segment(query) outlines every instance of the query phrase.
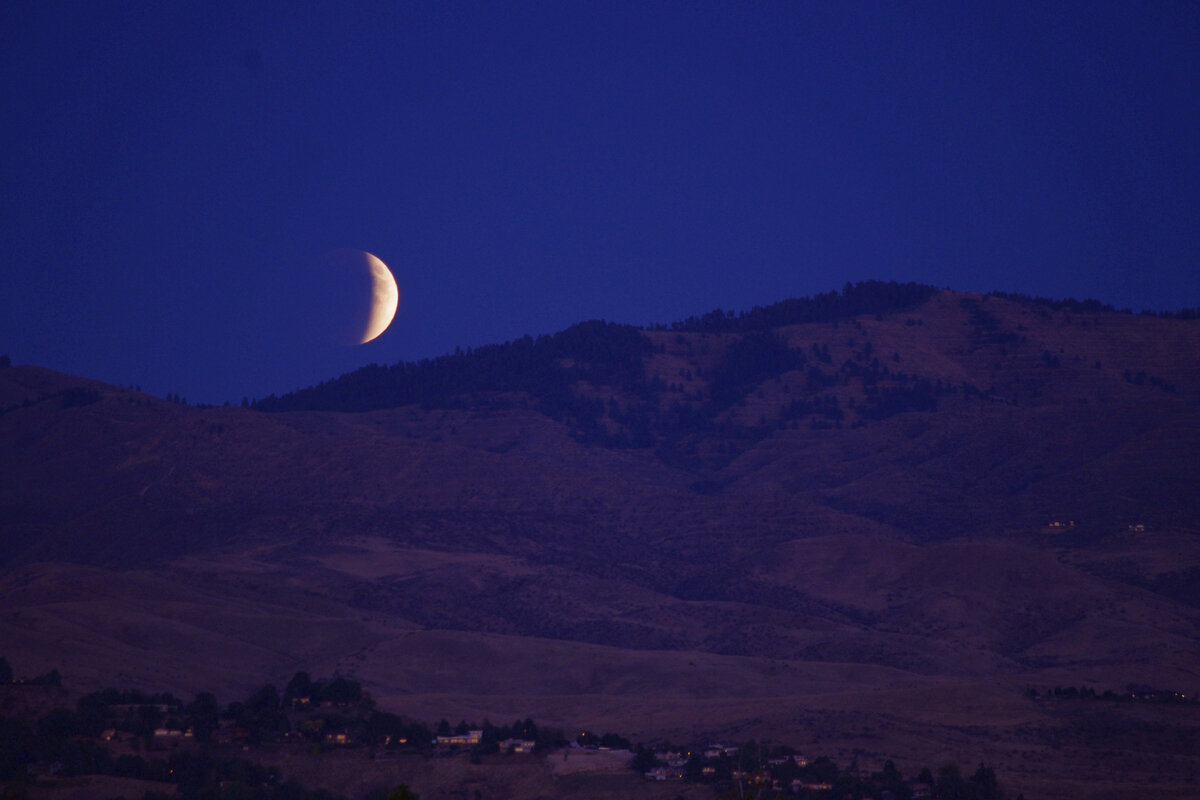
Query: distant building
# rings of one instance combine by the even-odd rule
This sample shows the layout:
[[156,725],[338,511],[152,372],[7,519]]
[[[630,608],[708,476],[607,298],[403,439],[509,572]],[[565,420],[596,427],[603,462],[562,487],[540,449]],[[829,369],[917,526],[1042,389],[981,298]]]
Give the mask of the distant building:
[[472,730],[462,734],[458,734],[446,736],[437,736],[434,741],[435,745],[440,747],[463,746],[474,746],[480,743],[482,736],[482,730]]
[[153,737],[163,739],[192,738],[194,733],[191,728],[184,729],[170,728],[164,726],[154,730]]
[[135,703],[133,704],[113,704],[108,707],[111,713],[118,714],[135,713],[139,712],[143,709],[151,709],[160,713],[170,713],[176,711],[178,707],[168,704],[142,703]]

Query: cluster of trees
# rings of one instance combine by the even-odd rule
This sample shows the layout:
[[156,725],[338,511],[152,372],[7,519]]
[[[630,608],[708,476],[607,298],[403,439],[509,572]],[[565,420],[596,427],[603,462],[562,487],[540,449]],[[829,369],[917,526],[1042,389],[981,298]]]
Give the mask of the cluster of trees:
[[931,412],[937,409],[937,395],[931,382],[925,379],[915,380],[912,385],[901,384],[896,386],[872,387],[866,390],[866,406],[859,412],[864,419],[882,420],[900,413],[913,411],[922,412]]
[[[88,694],[79,699],[74,712],[64,709],[54,711],[56,728],[74,735],[95,737],[108,728],[149,741],[155,730],[164,727],[177,730],[191,729],[196,741],[209,742],[222,725],[238,729],[248,742],[273,740],[292,730],[292,718],[298,714],[295,708],[314,709],[309,715],[320,721],[304,720],[298,727],[316,741],[324,731],[358,726],[370,731],[381,731],[379,739],[406,725],[400,720],[374,719],[373,702],[356,681],[342,677],[314,681],[305,672],[298,672],[281,696],[274,684],[266,684],[243,700],[232,702],[223,708],[212,693],[201,691],[188,704],[169,693],[148,693],[110,688]],[[423,729],[412,741],[428,741],[428,729]],[[323,718],[316,709],[328,708]]]
[[169,696],[147,696],[134,692],[121,693],[109,690],[79,701],[84,706],[77,715],[65,709],[55,709],[34,722],[0,716],[0,781],[8,781],[15,792],[32,781],[33,766],[53,764],[56,776],[109,775],[175,784],[179,798],[217,800],[237,798],[247,800],[333,800],[327,792],[311,792],[297,783],[283,781],[278,770],[239,758],[223,758],[206,751],[180,750],[165,758],[146,758],[137,753],[114,754],[94,738],[99,732],[90,726],[89,711],[100,708],[101,695],[129,701],[120,705],[139,704],[146,700],[175,700]]
[[615,750],[633,750],[633,744],[626,738],[611,732],[599,734],[584,730],[574,739],[581,747],[596,748],[603,748]]
[[[213,693],[201,691],[188,703],[168,692],[150,693],[109,688],[81,696],[74,709],[56,708],[36,723],[36,731],[57,739],[95,739],[108,729],[132,738],[136,746],[149,746],[157,729],[191,730],[194,740],[208,743],[222,727],[248,743],[277,740],[291,732],[316,743],[324,741],[327,734],[344,733],[355,743],[422,750],[429,748],[436,732],[425,724],[377,709],[358,681],[341,676],[315,680],[302,670],[292,677],[281,695],[274,684],[265,684],[245,698],[222,707]],[[501,741],[512,738],[534,741],[541,749],[566,744],[561,729],[539,727],[529,718],[506,725],[460,723],[455,728],[445,719],[436,726],[437,736],[480,729],[484,732],[478,753],[496,752]],[[7,661],[0,656],[0,682],[12,681],[12,670]],[[55,686],[61,679],[53,671]]]
[[840,294],[836,291],[816,295],[812,297],[788,299],[768,306],[758,306],[741,313],[727,312],[717,309],[701,316],[694,316],[670,325],[669,329],[683,332],[740,333],[768,330],[788,325],[849,319],[863,315],[879,315],[914,308],[925,302],[939,291],[935,287],[909,282],[905,283],[872,280],[845,284]]
[[[105,774],[174,784],[183,800],[334,800],[332,795],[283,780],[280,770],[239,758],[222,757],[205,748],[182,748],[162,757],[132,753],[116,755],[96,739],[103,729],[113,727],[142,737],[162,725],[193,725],[196,740],[205,741],[223,720],[258,727],[261,733],[286,730],[290,716],[298,718],[298,730],[318,738],[324,729],[307,725],[316,720],[354,725],[355,740],[364,744],[397,746],[403,740],[415,748],[429,750],[433,737],[428,727],[376,709],[356,681],[343,678],[312,680],[305,672],[297,672],[282,694],[270,683],[222,710],[212,693],[201,692],[187,705],[173,694],[107,689],[83,696],[74,711],[58,708],[33,721],[0,717],[0,779],[19,789],[32,781],[32,766],[53,764],[58,776]],[[1003,797],[992,769],[982,765],[967,779],[953,763],[943,766],[935,775],[926,768],[910,783],[889,760],[881,771],[865,776],[854,764],[842,771],[829,757],[806,762],[787,746],[767,747],[751,741],[712,759],[693,748],[683,773],[687,779],[720,784],[777,782],[793,797],[792,782],[829,785],[836,797],[891,796],[897,800],[910,800],[914,784],[928,784],[935,800],[999,800]],[[472,757],[498,751],[501,742],[512,738],[535,742],[537,750],[567,745],[560,729],[540,727],[528,718],[505,725],[438,722],[435,731],[440,737],[482,730],[481,743],[472,750]],[[630,740],[615,733],[598,734],[584,730],[574,740],[582,746],[635,750]],[[642,773],[660,764],[655,752],[638,744],[632,766]],[[368,800],[418,800],[404,785],[368,794]],[[314,705],[337,708],[334,718],[296,710]],[[800,789],[799,796],[828,796],[828,790]],[[12,668],[0,657],[0,678],[11,678]],[[151,792],[146,800],[160,800]],[[668,743],[657,749],[672,750]]]
[[96,737],[109,728],[149,740],[155,730],[165,725],[179,729],[191,725],[205,741],[216,727],[220,710],[211,694],[201,692],[192,703],[186,705],[171,693],[145,693],[135,690],[120,690],[110,688],[85,695],[78,700],[74,713],[64,709],[54,710],[57,728],[75,735]]
[[[881,770],[866,775],[855,763],[842,770],[833,759],[823,756],[810,761],[798,758],[795,749],[785,746],[768,747],[751,740],[714,758],[707,758],[702,748],[673,748],[669,745],[659,746],[658,752],[676,750],[690,753],[683,771],[686,780],[727,786],[731,789],[721,796],[794,797],[806,798],[843,797],[891,797],[895,800],[912,800],[915,787],[924,784],[933,800],[1002,800],[1004,796],[993,769],[982,764],[967,778],[953,762],[943,765],[935,773],[927,767],[908,779],[889,759]],[[663,765],[652,750],[638,746],[632,768],[643,773]],[[777,783],[782,789],[774,791],[762,787]],[[831,788],[805,788],[825,785]],[[791,789],[797,780],[799,789]],[[742,792],[736,789],[742,783]]]
[[525,741],[534,741],[534,750],[543,750],[563,746],[568,744],[560,728],[539,727],[530,717],[507,725],[496,725],[487,720],[480,724],[463,720],[453,727],[445,718],[437,724],[435,731],[437,736],[463,735],[473,730],[481,730],[480,743],[471,750],[474,755],[483,755],[499,752],[501,742],[511,739],[519,739]]
[[[200,692],[190,704],[167,692],[152,693],[109,688],[80,697],[75,709],[57,708],[36,719],[0,717],[0,781],[7,782],[4,797],[21,797],[34,778],[34,767],[51,765],[55,776],[109,775],[175,784],[176,792],[168,796],[194,800],[334,800],[335,796],[323,790],[312,791],[295,782],[283,780],[278,769],[239,758],[221,757],[206,749],[182,748],[162,757],[135,752],[117,755],[98,741],[103,730],[112,729],[131,736],[136,751],[161,727],[193,729],[195,741],[209,741],[220,724],[242,726],[248,741],[285,731],[290,727],[286,706],[293,698],[268,683],[245,699],[222,708],[212,693]],[[316,702],[336,704],[333,721],[356,725],[362,742],[369,744],[409,737],[418,747],[428,747],[431,738],[429,727],[377,711],[357,681],[341,678],[314,681],[301,672],[289,684],[289,692]],[[416,796],[404,786],[371,794],[371,800],[417,800]],[[0,682],[11,682],[14,674],[7,660],[0,656]],[[311,719],[328,720],[313,713],[299,713],[301,729]],[[160,795],[149,792],[146,800],[160,800]],[[61,681],[54,670],[55,685]]]
[[[333,795],[323,790],[311,791],[296,782],[282,780],[278,768],[264,766],[244,759],[219,757],[205,751],[179,750],[164,758],[147,758],[137,754],[113,755],[109,749],[92,740],[81,738],[60,726],[61,720],[51,715],[32,724],[21,720],[0,718],[0,780],[9,781],[16,790],[32,781],[31,767],[36,764],[55,764],[57,776],[108,775],[174,784],[178,793],[169,796],[192,800],[233,800],[333,800]],[[148,794],[146,800],[157,800],[158,795]]]
[[969,315],[968,323],[971,329],[969,335],[973,348],[989,345],[1005,345],[1019,343],[1022,338],[1017,332],[1003,329],[998,318],[985,310],[977,300],[965,298],[960,301],[960,307],[967,311]]
[[[30,685],[55,686],[61,686],[62,682],[61,675],[55,667],[48,672],[31,678],[20,679],[19,682]],[[10,664],[4,657],[0,657],[0,684],[9,684],[18,681]]]
[[[732,342],[709,378],[709,397],[698,403],[676,400],[664,412],[650,404],[610,412],[610,418],[636,432],[649,432],[647,438],[658,446],[660,458],[667,460],[678,459],[687,438],[705,435],[727,440],[718,445],[718,452],[736,455],[735,443],[747,446],[769,434],[774,427],[796,427],[796,422],[807,417],[811,427],[839,427],[850,411],[857,413],[856,426],[867,420],[880,420],[905,412],[929,412],[937,410],[939,396],[957,393],[960,388],[896,371],[874,354],[870,340],[838,367],[834,365],[827,345],[812,344],[810,348],[794,348],[773,331],[750,332]],[[782,390],[793,397],[780,407],[777,419],[762,415],[758,425],[734,425],[721,415],[771,378],[779,385],[786,373],[800,371],[804,379],[797,385],[783,383]],[[852,395],[844,405],[829,388],[858,384],[865,394],[858,404]]]
[[[1133,313],[1130,308],[1116,308],[1111,305],[1092,299],[1078,300],[1074,298],[1054,299],[1022,293],[1014,293],[999,291],[992,291],[986,296],[992,296],[1023,304],[1081,313],[1113,312],[1127,314]],[[1191,320],[1200,319],[1200,306],[1172,311],[1160,311],[1142,310],[1139,315],[1168,319]]]
[[99,390],[85,387],[72,387],[61,392],[61,404],[63,409],[85,406],[98,402],[100,398]]
[[[254,401],[251,405],[261,411],[314,410],[361,411],[412,404],[439,409],[493,403],[497,394],[519,391],[533,396],[545,414],[571,423],[582,440],[608,446],[651,446],[670,421],[650,419],[654,392],[664,388],[646,380],[642,361],[652,345],[637,327],[590,320],[550,336],[529,337],[416,362],[401,362],[391,366],[371,365],[310,388]],[[683,332],[743,333],[713,375],[706,409],[709,416],[731,406],[750,388],[767,377],[804,366],[806,353],[792,349],[770,330],[781,325],[848,318],[867,313],[879,314],[919,305],[938,290],[911,283],[870,281],[847,285],[842,291],[791,300],[737,314],[718,311],[672,324],[669,328]],[[599,400],[577,397],[570,387],[579,381],[612,387],[644,401],[641,407],[608,409]],[[626,430],[613,435],[600,423],[605,411]],[[828,363],[828,351],[815,350],[815,357]]]
[[[323,679],[313,680],[306,671],[297,671],[289,682],[282,697],[282,701],[290,704],[302,700],[314,705],[329,703],[339,706],[366,704],[373,707],[373,702],[363,691],[359,682],[342,676],[336,676],[331,679]],[[268,684],[259,692],[275,692],[274,685]]]
[[1158,311],[1158,312],[1147,310],[1140,312],[1142,316],[1152,316],[1160,318],[1169,319],[1188,320],[1188,321],[1200,319],[1200,307],[1192,307],[1190,308],[1185,308],[1174,311]]
[[98,390],[86,387],[72,387],[52,393],[41,392],[36,400],[26,397],[20,404],[13,404],[0,409],[0,415],[19,409],[26,408],[45,402],[56,399],[60,402],[62,408],[66,409],[90,405],[100,400],[100,394]]
[[[700,391],[647,378],[643,364],[653,346],[642,330],[631,326],[590,320],[550,336],[529,337],[414,362],[368,366],[319,385],[250,403],[260,411],[317,410],[360,411],[413,404],[429,408],[498,408],[528,398],[543,414],[568,424],[577,441],[613,448],[652,448],[667,462],[711,461],[731,458],[778,427],[840,427],[848,416],[856,427],[904,413],[936,411],[941,396],[959,390],[894,370],[899,355],[875,354],[869,340],[844,363],[835,367],[827,344],[795,349],[775,331],[780,326],[811,322],[835,322],[867,314],[882,315],[920,306],[939,290],[929,285],[866,280],[814,297],[792,299],[738,313],[719,310],[657,328],[685,333],[730,334],[723,358],[703,376],[708,384]],[[805,376],[776,414],[763,412],[755,422],[732,422],[727,412],[765,382],[797,370]],[[970,315],[972,346],[1005,346],[1024,337],[1004,328],[981,300],[965,298],[960,302]],[[1054,300],[997,292],[990,295],[1019,302],[1078,311],[1113,311],[1095,300]],[[862,386],[857,408],[843,396],[840,406],[828,389],[853,384]],[[669,389],[682,395],[664,409],[659,398]],[[606,400],[578,387],[587,383],[613,395]],[[1061,364],[1059,357],[1045,352],[1042,360],[1048,367]],[[1129,376],[1130,381],[1161,385],[1149,376]],[[990,395],[964,385],[964,397]],[[698,443],[700,436],[717,441]]]
[[1150,376],[1144,371],[1140,371],[1133,373],[1129,370],[1125,370],[1123,378],[1128,382],[1140,386],[1148,384],[1152,386],[1172,393],[1176,391],[1176,387],[1174,383],[1167,382],[1155,376]]
[[1126,313],[1132,313],[1129,309],[1117,309],[1113,306],[1093,299],[1078,300],[1073,298],[1054,299],[1022,293],[1014,293],[999,291],[991,291],[986,296],[995,297],[1030,306],[1040,306],[1056,310],[1063,310],[1081,313],[1115,312]]
[[1035,699],[1041,697],[1071,700],[1099,700],[1125,702],[1140,702],[1195,705],[1200,703],[1200,697],[1195,692],[1190,693],[1166,689],[1158,689],[1147,687],[1127,686],[1125,692],[1116,692],[1110,689],[1099,692],[1091,686],[1083,685],[1078,687],[1072,686],[1056,686],[1041,693],[1036,687],[1031,686],[1026,689],[1026,696]]
[[460,407],[477,399],[479,393],[525,392],[537,398],[550,416],[570,415],[577,409],[568,387],[577,380],[636,389],[643,383],[643,357],[651,345],[636,327],[589,320],[550,336],[525,337],[500,345],[491,345],[417,362],[400,362],[391,366],[371,365],[312,387],[277,397],[273,395],[253,402],[252,407],[264,411],[313,410],[361,411],[419,403],[427,407]]
[[790,347],[783,338],[771,331],[755,331],[745,335],[729,346],[721,363],[715,371],[710,382],[710,402],[708,408],[710,415],[730,407],[754,387],[766,380],[792,370],[802,369],[807,361],[804,351]]

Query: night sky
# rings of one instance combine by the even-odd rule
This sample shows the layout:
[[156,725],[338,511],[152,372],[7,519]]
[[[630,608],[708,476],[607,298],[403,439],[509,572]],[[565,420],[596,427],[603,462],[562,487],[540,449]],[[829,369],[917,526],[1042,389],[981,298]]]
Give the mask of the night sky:
[[[374,6],[255,3],[8,3],[0,14],[0,351],[13,359],[199,402],[238,401],[308,385],[371,362],[395,363],[566,327],[592,317],[642,325],[839,289],[847,280],[892,279],[959,288],[1094,298],[1134,310],[1200,306],[1200,2],[1065,3],[606,2],[384,3]],[[350,247],[374,252],[393,269],[403,294],[396,322],[380,339],[356,349],[308,342],[315,289],[310,266],[327,250]]]

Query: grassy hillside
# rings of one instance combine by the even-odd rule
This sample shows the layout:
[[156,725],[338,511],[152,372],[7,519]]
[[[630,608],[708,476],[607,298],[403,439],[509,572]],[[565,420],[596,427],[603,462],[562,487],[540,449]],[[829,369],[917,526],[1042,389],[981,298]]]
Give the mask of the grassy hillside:
[[[1200,320],[1119,313],[1096,305],[862,285],[835,296],[645,330],[588,322],[556,335],[471,351],[422,364],[372,368],[251,408],[194,408],[27,365],[0,369],[0,636],[13,659],[72,675],[82,684],[137,683],[241,692],[264,676],[281,681],[298,669],[352,675],[420,717],[524,715],[645,735],[754,735],[834,742],[843,758],[872,753],[936,763],[939,747],[995,760],[1010,786],[1023,763],[1070,741],[1069,780],[1088,780],[1087,736],[1107,724],[1121,764],[1145,749],[1145,721],[1115,711],[1090,722],[1058,705],[1023,705],[1026,685],[1200,689],[1200,505]],[[1187,742],[1192,719],[1159,720]]]

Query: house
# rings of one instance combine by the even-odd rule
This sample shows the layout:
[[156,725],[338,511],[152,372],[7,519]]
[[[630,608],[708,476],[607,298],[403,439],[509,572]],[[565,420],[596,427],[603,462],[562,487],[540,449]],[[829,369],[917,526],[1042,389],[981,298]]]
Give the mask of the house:
[[665,766],[659,766],[645,773],[647,779],[659,781],[674,780],[682,780],[684,777],[684,773],[678,769]]
[[155,729],[152,735],[158,739],[188,739],[193,738],[194,734],[192,728],[182,729],[163,726]]
[[532,752],[536,744],[534,740],[527,740],[511,738],[500,742],[499,747],[501,752],[523,753],[528,753]]
[[434,741],[434,744],[439,747],[466,746],[474,746],[480,743],[482,736],[482,730],[471,730],[463,734],[457,734],[446,736],[437,736]]
[[212,737],[212,741],[217,744],[232,744],[246,742],[250,737],[250,731],[246,728],[234,726],[236,727],[223,727],[214,732]]

